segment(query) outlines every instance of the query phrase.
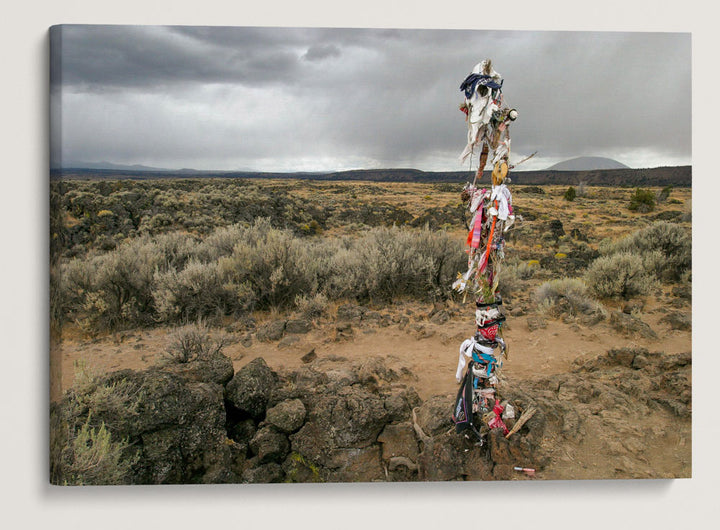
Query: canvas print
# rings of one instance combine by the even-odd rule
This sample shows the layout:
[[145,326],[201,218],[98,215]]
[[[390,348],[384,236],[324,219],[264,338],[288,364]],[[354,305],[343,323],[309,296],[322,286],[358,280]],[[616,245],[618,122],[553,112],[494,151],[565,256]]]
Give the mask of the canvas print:
[[50,482],[56,485],[217,484],[685,478],[691,476],[692,269],[691,264],[691,34],[405,29],[61,25],[50,28]]

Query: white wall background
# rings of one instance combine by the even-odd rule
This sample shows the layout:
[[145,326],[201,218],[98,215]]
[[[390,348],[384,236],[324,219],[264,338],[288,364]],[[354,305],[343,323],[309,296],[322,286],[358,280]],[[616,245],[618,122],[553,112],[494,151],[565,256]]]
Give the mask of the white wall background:
[[[106,3],[95,0],[29,1],[4,5],[1,52],[4,74],[0,83],[2,166],[1,222],[3,243],[0,264],[0,351],[3,357],[0,366],[0,489],[0,520],[5,528],[195,528],[228,527],[255,528],[446,528],[450,527],[541,528],[707,528],[718,515],[718,434],[716,378],[719,354],[711,341],[713,302],[717,296],[716,262],[718,182],[714,134],[719,119],[713,91],[719,76],[713,71],[719,42],[710,3],[693,0],[680,3],[612,0],[591,3],[519,1],[493,2],[409,0],[365,0],[349,3],[326,0],[255,2],[212,0],[128,0]],[[48,334],[47,329],[47,27],[60,23],[313,26],[656,31],[693,31],[694,301],[694,380],[693,479],[677,480],[494,483],[230,486],[197,487],[69,488],[49,487],[47,477]]]

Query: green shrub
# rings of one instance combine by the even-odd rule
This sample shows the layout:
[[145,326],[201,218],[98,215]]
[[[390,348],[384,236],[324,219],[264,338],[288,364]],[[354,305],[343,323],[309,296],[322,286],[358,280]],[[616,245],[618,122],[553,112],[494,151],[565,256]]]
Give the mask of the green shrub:
[[631,197],[629,206],[627,207],[632,211],[637,211],[641,213],[649,212],[654,210],[656,202],[655,199],[655,195],[649,190],[643,190],[639,188],[636,188],[634,193]]
[[229,314],[235,312],[246,312],[252,307],[253,297],[250,288],[242,289],[226,280],[226,276],[220,268],[218,262],[202,263],[193,259],[179,272],[173,268],[164,273],[156,272],[154,277],[155,287],[153,291],[154,304],[159,320],[167,322],[197,320],[195,319]]
[[461,244],[442,232],[433,232],[427,229],[416,231],[394,227],[390,228],[380,227],[371,230],[356,240],[345,242],[345,248],[340,248],[333,256],[332,267],[334,274],[330,291],[334,298],[352,297],[361,300],[374,300],[386,302],[399,297],[408,296],[426,300],[449,295],[450,287],[458,272],[468,267]]
[[570,186],[566,191],[563,196],[566,201],[573,201],[576,197],[576,191],[574,187]]
[[673,186],[672,185],[668,185],[661,189],[657,194],[656,201],[659,204],[664,202],[667,201],[673,188]]
[[573,278],[562,278],[543,283],[537,289],[535,293],[536,299],[542,309],[546,310],[555,315],[568,314],[572,316],[581,315],[590,315],[598,312],[602,312],[600,305],[588,295],[588,289],[585,283],[581,279]]
[[127,438],[115,433],[128,431],[128,423],[137,417],[140,398],[139,390],[124,379],[110,381],[89,373],[82,363],[76,366],[75,383],[61,404],[52,404],[50,412],[50,479],[52,483],[62,485],[95,485],[128,484],[132,473],[132,467],[139,457]]
[[670,281],[678,281],[684,272],[691,268],[692,258],[692,244],[691,233],[677,224],[660,221],[652,224],[617,241],[603,240],[599,246],[600,254],[609,255],[624,252],[638,255],[642,258],[647,270],[655,275],[658,279]]
[[218,335],[213,335],[205,322],[199,320],[197,323],[191,324],[175,329],[169,336],[169,344],[165,352],[165,359],[172,363],[178,363],[182,364],[197,360],[207,359],[220,353],[226,344],[226,337]]
[[288,230],[273,229],[266,219],[256,221],[254,225],[246,231],[245,240],[236,244],[231,255],[220,260],[219,266],[228,279],[237,285],[248,284],[256,297],[258,308],[264,309],[290,307],[299,294],[316,294],[321,277],[327,273],[326,262],[328,258],[326,251],[321,247],[322,243],[310,242],[297,238]]
[[90,427],[90,415],[87,421],[74,430],[61,420],[51,419],[51,443],[50,474],[51,482],[57,485],[114,485],[127,484],[134,464],[139,460],[137,455],[127,456],[130,445],[126,439],[115,441],[103,422],[99,427]]
[[318,293],[313,296],[307,296],[303,294],[298,295],[295,300],[295,305],[298,313],[305,318],[311,319],[320,317],[327,314],[329,300],[326,295],[322,293]]
[[93,329],[114,329],[127,328],[152,323],[153,301],[153,283],[156,269],[163,264],[164,258],[159,248],[150,241],[143,238],[121,246],[117,249],[94,259],[95,273],[92,279],[92,292],[87,293],[83,309],[87,321]]
[[604,298],[617,298],[628,299],[634,296],[647,294],[653,285],[653,277],[647,272],[640,255],[623,252],[608,256],[600,257],[593,262],[588,269],[585,276],[585,281],[595,295]]
[[207,262],[216,261],[223,257],[231,255],[235,246],[246,238],[247,230],[238,224],[234,224],[226,227],[221,227],[216,229],[199,243],[196,254],[199,260]]

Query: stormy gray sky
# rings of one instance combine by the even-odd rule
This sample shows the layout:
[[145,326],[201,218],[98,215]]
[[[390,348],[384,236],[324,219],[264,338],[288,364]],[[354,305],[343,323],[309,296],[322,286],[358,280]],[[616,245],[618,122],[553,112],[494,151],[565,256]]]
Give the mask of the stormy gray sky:
[[458,159],[466,141],[466,124],[458,106],[463,99],[458,86],[478,61],[489,57],[504,79],[504,103],[519,110],[519,117],[512,127],[512,163],[537,150],[537,155],[517,169],[544,169],[553,163],[579,156],[604,156],[636,168],[691,164],[691,42],[690,33],[509,31],[130,26],[70,26],[51,34],[51,163],[109,162],[175,168],[276,171],[309,171],[409,167],[427,170],[464,170]]

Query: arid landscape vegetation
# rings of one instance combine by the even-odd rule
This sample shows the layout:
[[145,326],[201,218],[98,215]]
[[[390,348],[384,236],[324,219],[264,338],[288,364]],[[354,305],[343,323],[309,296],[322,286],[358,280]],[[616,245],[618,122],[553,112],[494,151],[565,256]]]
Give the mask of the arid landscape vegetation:
[[507,318],[502,332],[510,347],[502,372],[502,395],[520,411],[535,408],[536,414],[509,440],[492,432],[483,448],[454,431],[451,418],[459,344],[473,333],[473,305],[450,287],[466,266],[467,220],[459,183],[169,178],[154,180],[52,180],[50,190],[51,296],[51,481],[62,484],[212,482],[264,482],[558,479],[690,477],[691,470],[691,188],[670,186],[510,185],[518,220],[508,232],[500,286]]

